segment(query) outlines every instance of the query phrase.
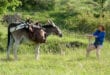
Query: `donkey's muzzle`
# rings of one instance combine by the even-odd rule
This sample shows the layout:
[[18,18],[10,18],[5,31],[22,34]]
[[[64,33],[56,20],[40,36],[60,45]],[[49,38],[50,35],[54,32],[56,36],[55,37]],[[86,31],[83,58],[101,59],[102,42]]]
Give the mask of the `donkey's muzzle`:
[[64,35],[60,34],[59,33],[59,37],[62,37]]
[[43,38],[42,43],[45,43],[46,41],[46,39],[44,39]]

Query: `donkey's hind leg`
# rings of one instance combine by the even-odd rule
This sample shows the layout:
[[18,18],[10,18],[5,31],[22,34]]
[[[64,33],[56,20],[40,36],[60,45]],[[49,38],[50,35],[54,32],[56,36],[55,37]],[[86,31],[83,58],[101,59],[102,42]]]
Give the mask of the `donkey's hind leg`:
[[12,47],[14,40],[11,35],[9,40],[10,40],[8,47],[7,45],[7,59],[11,58],[9,57],[10,55],[10,50]]
[[13,48],[14,54],[14,56],[15,60],[19,59],[17,57],[17,50],[20,43],[19,41],[15,41]]
[[35,57],[37,61],[39,58],[40,50],[39,52],[40,46],[40,44],[37,44],[36,46],[35,53]]

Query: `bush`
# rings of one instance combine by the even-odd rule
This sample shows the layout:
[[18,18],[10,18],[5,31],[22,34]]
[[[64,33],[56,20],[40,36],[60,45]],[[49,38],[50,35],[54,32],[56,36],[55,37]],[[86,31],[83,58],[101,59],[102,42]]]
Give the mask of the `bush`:
[[22,6],[19,6],[23,9],[28,10],[34,10],[32,11],[36,10],[34,11],[39,10],[49,10],[54,9],[55,4],[55,0],[19,0],[22,2]]
[[99,20],[93,17],[89,17],[85,15],[86,16],[79,16],[78,19],[78,23],[77,23],[75,28],[74,29],[74,30],[79,32],[82,33],[90,33],[94,31],[97,27],[97,25],[99,25],[98,21]]

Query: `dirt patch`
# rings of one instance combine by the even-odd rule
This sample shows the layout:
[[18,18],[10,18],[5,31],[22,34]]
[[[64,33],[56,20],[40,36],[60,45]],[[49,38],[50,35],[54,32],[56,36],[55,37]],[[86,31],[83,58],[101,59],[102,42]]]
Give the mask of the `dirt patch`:
[[67,49],[68,48],[76,48],[83,47],[84,46],[85,48],[86,44],[78,41],[73,41],[66,44]]
[[0,51],[4,51],[4,49],[0,44]]

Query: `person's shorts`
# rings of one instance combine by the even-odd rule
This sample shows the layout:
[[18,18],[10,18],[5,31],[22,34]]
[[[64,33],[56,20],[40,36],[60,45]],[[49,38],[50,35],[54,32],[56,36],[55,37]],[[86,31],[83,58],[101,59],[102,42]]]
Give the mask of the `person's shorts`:
[[99,45],[93,44],[95,47],[96,48],[100,47],[101,49],[102,47],[102,45]]

